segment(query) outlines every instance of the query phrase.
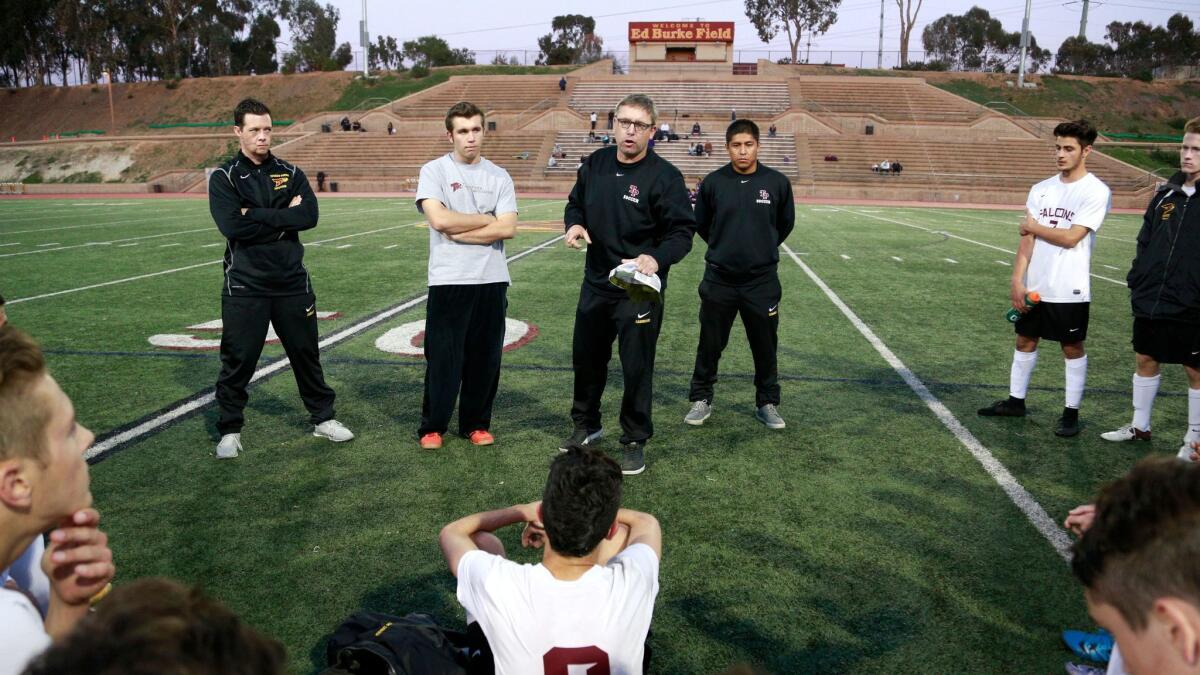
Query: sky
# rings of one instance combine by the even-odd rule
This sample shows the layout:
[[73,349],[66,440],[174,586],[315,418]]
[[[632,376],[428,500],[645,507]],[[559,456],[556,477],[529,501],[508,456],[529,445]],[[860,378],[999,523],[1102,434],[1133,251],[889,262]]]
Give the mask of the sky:
[[[576,13],[594,17],[606,50],[628,51],[627,24],[631,21],[677,21],[684,20],[735,21],[734,49],[745,52],[737,60],[751,61],[767,55],[763,51],[774,50],[773,60],[787,55],[787,39],[781,32],[769,45],[761,41],[746,17],[743,0],[698,0],[690,3],[677,0],[610,0],[602,3],[571,0],[519,0],[515,2],[459,0],[448,5],[407,0],[366,0],[369,32],[373,41],[377,35],[390,35],[402,41],[430,34],[441,36],[453,47],[477,50],[479,63],[489,61],[494,50],[520,52],[528,49],[530,60],[536,56],[538,37],[550,32],[550,24],[555,15]],[[828,32],[812,39],[810,61],[874,67],[879,40],[880,0],[843,0],[835,23]],[[1103,42],[1106,25],[1113,21],[1143,21],[1162,26],[1173,13],[1183,12],[1200,26],[1200,4],[1192,0],[1117,0],[1103,3],[1089,2],[1087,36],[1092,42]],[[1064,39],[1078,33],[1082,7],[1082,0],[1032,0],[1030,28],[1040,47],[1055,51]],[[976,4],[984,7],[1011,32],[1021,31],[1025,0],[996,0],[976,3],[946,0],[923,0],[909,50],[921,51],[920,33],[925,24],[947,14],[962,14]],[[363,0],[320,0],[332,4],[340,10],[338,42],[348,41],[358,50],[358,23],[362,16]],[[899,50],[899,11],[896,0],[884,0],[884,50],[893,54]]]

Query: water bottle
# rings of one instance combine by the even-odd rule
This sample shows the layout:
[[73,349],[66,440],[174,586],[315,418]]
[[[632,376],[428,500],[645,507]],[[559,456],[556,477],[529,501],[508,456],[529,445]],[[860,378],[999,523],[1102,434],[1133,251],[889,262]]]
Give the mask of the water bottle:
[[[1035,291],[1025,294],[1025,306],[1031,308],[1040,301],[1040,296],[1038,292]],[[1006,320],[1011,323],[1015,323],[1022,317],[1022,313],[1015,308],[1010,308],[1005,315]]]

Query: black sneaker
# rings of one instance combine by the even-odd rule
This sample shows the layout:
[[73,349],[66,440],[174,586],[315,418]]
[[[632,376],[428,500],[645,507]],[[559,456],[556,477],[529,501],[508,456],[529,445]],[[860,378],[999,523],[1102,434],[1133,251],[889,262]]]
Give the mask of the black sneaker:
[[1055,435],[1062,437],[1072,437],[1078,435],[1080,431],[1078,416],[1078,409],[1068,408],[1064,407],[1062,415],[1054,431]]
[[645,469],[645,442],[632,442],[621,445],[623,454],[619,464],[624,475],[633,475],[642,473]]
[[567,452],[569,445],[577,445],[586,446],[600,439],[603,434],[602,427],[594,430],[577,429],[566,439],[560,443],[559,452]]
[[1022,417],[1026,416],[1026,409],[1024,399],[1015,398],[1011,396],[1006,399],[999,400],[988,406],[978,410],[978,415],[983,416]]

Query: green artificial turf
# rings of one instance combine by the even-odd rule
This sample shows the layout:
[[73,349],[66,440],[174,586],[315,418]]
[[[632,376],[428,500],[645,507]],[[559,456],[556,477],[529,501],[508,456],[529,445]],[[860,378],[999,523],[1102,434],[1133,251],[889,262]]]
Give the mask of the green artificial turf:
[[[741,327],[735,326],[721,365],[712,418],[699,429],[682,424],[698,332],[696,317],[704,244],[698,238],[691,255],[671,271],[655,376],[655,429],[645,474],[627,478],[625,505],[656,514],[664,527],[664,556],[652,638],[655,673],[715,673],[742,662],[776,673],[1057,672],[1068,657],[1057,636],[1064,627],[1090,627],[1079,589],[1066,564],[975,459],[795,261],[782,255],[779,365],[787,430],[770,432],[753,420],[752,362]],[[312,437],[290,372],[269,378],[252,389],[240,459],[216,462],[213,408],[133,442],[92,467],[93,492],[116,556],[119,582],[160,574],[202,585],[257,627],[284,641],[297,674],[320,669],[325,636],[360,607],[392,612],[428,611],[453,626],[464,620],[435,540],[441,525],[467,513],[536,499],[559,440],[570,431],[571,335],[584,255],[555,243],[511,263],[508,316],[537,326],[537,338],[505,355],[490,449],[451,436],[441,452],[420,451],[416,444],[424,363],[375,348],[385,331],[425,317],[420,303],[326,351],[321,359],[338,397],[338,415],[359,437],[339,446]],[[1051,434],[1062,404],[1063,366],[1055,344],[1043,345],[1024,420],[978,418],[975,409],[1005,395],[1014,337],[1004,318],[1009,274],[1019,211],[862,206],[801,206],[789,247],[1058,521],[1147,452],[1172,452],[1186,420],[1183,373],[1165,369],[1154,446],[1107,444],[1097,434],[1128,422],[1132,361],[1126,273],[1140,218],[1111,214],[1095,245],[1092,286],[1089,373],[1080,437],[1063,440]],[[101,435],[193,394],[211,390],[219,365],[215,352],[187,353],[152,347],[146,339],[219,317],[220,264],[33,300],[25,298],[220,260],[220,240],[203,200],[122,200],[0,201],[0,284],[12,322],[36,336],[83,422]],[[303,235],[319,309],[341,315],[320,325],[323,337],[424,294],[427,237],[408,198],[323,199],[321,226]],[[615,452],[621,377],[615,353],[604,403],[605,449]],[[562,200],[521,200],[523,221],[559,221]],[[555,231],[528,231],[507,244],[509,256],[550,241]],[[514,558],[531,562],[513,530],[500,533]],[[280,358],[281,348],[267,346],[263,359]]]

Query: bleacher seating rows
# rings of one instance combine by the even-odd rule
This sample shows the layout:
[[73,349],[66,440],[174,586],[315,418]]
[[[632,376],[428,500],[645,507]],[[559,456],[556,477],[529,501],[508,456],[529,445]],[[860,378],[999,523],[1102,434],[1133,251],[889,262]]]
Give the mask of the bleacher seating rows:
[[[387,136],[383,133],[345,133],[318,134],[280,149],[279,156],[298,165],[312,178],[319,171],[323,171],[334,179],[338,176],[345,177],[377,176],[381,178],[400,178],[416,176],[423,164],[451,150],[450,142],[435,134]],[[530,176],[538,166],[537,159],[546,136],[544,132],[494,132],[487,135],[483,150],[484,156],[506,169],[515,180]],[[522,153],[528,153],[528,159],[516,159]]]
[[740,116],[772,117],[786,110],[790,104],[790,95],[785,82],[755,82],[635,81],[583,81],[576,84],[570,99],[570,107],[585,115],[595,111],[603,121],[608,113],[624,96],[635,92],[647,94],[654,100],[660,117],[672,118],[676,112],[683,113],[721,114],[728,121],[730,110],[736,110]]
[[965,100],[918,81],[897,79],[893,82],[866,78],[847,77],[834,81],[800,78],[795,81],[803,104],[813,112],[841,114],[875,114],[889,121],[920,121],[968,123],[978,118],[984,113],[979,107]]
[[[814,183],[858,183],[872,181],[882,185],[901,185],[913,187],[963,186],[1025,189],[1052,175],[1056,169],[1050,144],[1037,140],[1007,140],[1002,146],[965,150],[963,144],[935,142],[919,139],[879,136],[872,137],[812,136],[806,142],[813,171],[811,179]],[[1115,190],[1133,190],[1141,186],[1143,179],[1140,174],[1095,151],[1088,160],[1088,168]],[[904,170],[899,174],[882,175],[872,171],[872,167],[884,160],[900,162]],[[836,156],[838,161],[825,161],[826,156]],[[807,177],[801,175],[800,180],[807,183]]]
[[[655,152],[672,163],[689,179],[701,177],[728,163],[729,158],[724,146],[724,134],[707,134],[691,139],[684,137],[672,142],[655,142]],[[544,167],[544,176],[568,181],[574,178],[580,158],[604,146],[599,143],[587,143],[587,133],[571,132],[558,132],[555,139],[567,155],[567,159],[561,160],[556,167]],[[794,179],[797,175],[796,164],[797,160],[795,138],[790,134],[780,134],[775,138],[761,137],[760,161]],[[706,141],[712,142],[714,147],[711,156],[705,157],[688,156],[689,145]]]
[[517,112],[525,110],[547,99],[555,99],[566,96],[558,89],[559,76],[498,76],[494,78],[484,77],[461,77],[392,105],[391,109],[393,113],[402,117],[441,117],[454,104],[460,101],[470,101],[486,112],[498,110]]

